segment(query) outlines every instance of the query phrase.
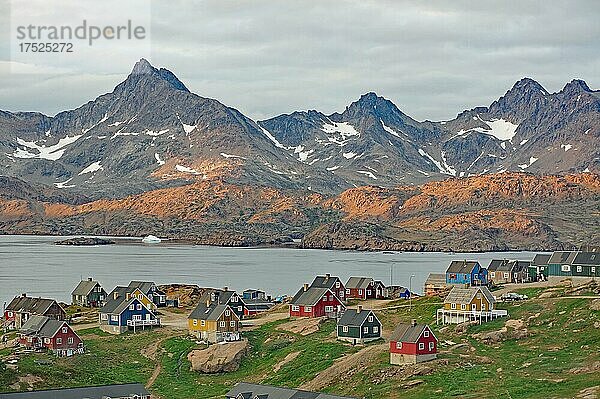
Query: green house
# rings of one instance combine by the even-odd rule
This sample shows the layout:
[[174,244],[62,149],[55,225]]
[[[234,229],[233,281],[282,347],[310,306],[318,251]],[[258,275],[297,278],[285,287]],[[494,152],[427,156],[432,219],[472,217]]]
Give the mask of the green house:
[[548,262],[551,258],[551,254],[537,254],[534,258],[528,268],[529,280],[533,282],[538,281],[542,281],[547,280],[548,274]]
[[566,251],[558,251],[553,253],[548,262],[548,276],[575,277],[600,277],[600,252]]
[[337,329],[337,336],[339,340],[350,342],[354,344],[360,344],[371,341],[381,339],[382,327],[381,323],[372,310],[363,310],[361,305],[356,309],[347,309],[338,322]]

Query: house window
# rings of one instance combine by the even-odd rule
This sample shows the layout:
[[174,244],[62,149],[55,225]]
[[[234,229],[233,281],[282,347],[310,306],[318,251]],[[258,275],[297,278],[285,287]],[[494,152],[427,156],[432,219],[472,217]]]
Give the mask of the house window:
[[595,273],[596,272],[596,268],[595,267],[591,267],[591,273]]
[[225,325],[225,321],[220,321],[219,323],[220,327],[224,328],[226,324]]
[[106,314],[101,314],[101,320],[108,320],[108,315]]
[[495,272],[491,272],[491,277],[494,278],[495,276]]
[[65,334],[66,334],[68,330],[67,327],[62,327],[62,333]]
[[74,339],[73,337],[69,337],[68,340],[68,344],[72,344],[74,343]]
[[509,278],[509,273],[505,272],[504,274],[504,278],[507,279]]
[[230,321],[230,327],[235,327],[236,323],[235,321]]
[[50,343],[50,339],[49,338],[45,338],[44,341],[45,344],[49,344]]
[[333,312],[333,306],[326,306],[325,308],[325,312]]
[[237,308],[239,312],[243,311],[243,307],[242,306],[238,306],[238,308]]
[[138,312],[140,310],[142,310],[142,305],[141,304],[137,304],[137,308]]
[[111,318],[112,321],[118,322],[119,320],[119,316],[117,315],[112,315]]
[[135,311],[135,306],[136,305],[132,304],[129,306],[129,310],[133,311],[134,309]]
[[13,317],[13,312],[8,311],[10,312],[6,313],[8,314],[8,317]]
[[570,266],[571,265],[562,265],[561,267],[561,271],[564,272],[569,272],[571,271]]
[[374,326],[373,329],[373,333],[377,333],[379,332],[379,328],[378,326]]
[[359,295],[362,295],[363,294],[363,290],[361,288],[359,291]]
[[367,326],[363,328],[363,332],[366,333],[370,332],[369,331],[369,329]]
[[429,336],[429,331],[427,330],[425,330],[423,336],[424,334],[424,337],[428,338]]
[[402,342],[396,342],[396,348],[398,349],[402,349]]
[[238,298],[234,296],[234,298],[233,296],[231,300],[234,304],[235,303],[238,301]]
[[373,317],[371,314],[368,318],[369,323],[370,322],[373,322]]
[[461,304],[461,310],[466,310],[466,304]]
[[310,312],[312,311],[312,307],[310,306],[305,306],[304,308],[305,312]]
[[577,266],[577,272],[580,273],[582,272],[582,266]]
[[340,282],[338,282],[340,281],[336,282],[335,286],[337,287],[335,288],[340,288]]
[[206,325],[206,321],[205,320],[201,320],[201,326],[205,326]]
[[28,337],[27,340],[27,341],[31,343],[33,339],[32,337]]
[[62,343],[62,338],[57,338],[56,341],[57,345],[63,344]]
[[372,290],[371,292],[371,290],[367,290],[367,295],[371,295]]
[[349,329],[348,326],[344,326],[343,325],[342,330],[344,333],[348,333]]
[[346,289],[346,294],[350,295],[348,294],[350,294],[350,289]]
[[292,311],[297,312],[299,311],[299,306],[295,305],[292,305]]
[[228,317],[230,316],[230,310],[226,310],[225,312],[225,316]]
[[451,304],[451,309],[456,309],[456,304],[454,303]]
[[193,326],[197,326],[198,322],[198,320],[197,319],[193,319]]
[[139,300],[142,300],[143,298],[143,294],[139,294],[138,297]]
[[429,351],[433,351],[435,345],[434,342],[429,342]]
[[419,350],[424,350],[425,346],[425,344],[423,343],[419,343]]

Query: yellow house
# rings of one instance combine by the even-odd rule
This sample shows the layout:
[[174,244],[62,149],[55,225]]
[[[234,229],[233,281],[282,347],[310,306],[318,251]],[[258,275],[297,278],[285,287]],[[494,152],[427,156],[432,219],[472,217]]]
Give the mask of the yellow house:
[[138,288],[136,288],[133,292],[129,293],[127,293],[127,299],[133,298],[134,297],[141,301],[144,305],[145,306],[152,311],[157,309],[157,307],[142,291]]
[[208,302],[201,302],[188,317],[188,327],[190,334],[197,338],[205,340],[210,343],[214,343],[224,341],[234,341],[240,339],[240,319],[229,305],[220,303],[207,301]]

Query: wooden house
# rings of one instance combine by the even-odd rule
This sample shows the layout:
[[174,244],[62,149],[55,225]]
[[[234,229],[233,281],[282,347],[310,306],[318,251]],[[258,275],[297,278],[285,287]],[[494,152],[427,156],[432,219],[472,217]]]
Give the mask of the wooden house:
[[192,312],[188,318],[188,329],[190,334],[209,343],[215,343],[225,341],[236,341],[240,339],[240,319],[236,312],[226,303],[213,302],[207,300],[204,302],[200,302]]
[[77,306],[86,307],[99,307],[103,306],[107,296],[106,292],[99,283],[91,278],[87,278],[89,279],[80,281],[79,283],[72,293],[72,304]]
[[346,299],[346,288],[344,284],[339,277],[333,276],[329,274],[325,274],[324,276],[317,276],[313,281],[310,286],[316,288],[326,288],[330,290],[344,303]]
[[372,310],[363,309],[360,305],[355,309],[347,309],[337,323],[337,336],[338,340],[350,342],[353,344],[361,344],[381,338],[382,330],[382,324]]
[[19,344],[27,349],[42,350],[47,350],[52,352],[58,356],[71,356],[79,353],[83,353],[84,349],[83,342],[74,330],[70,327],[66,321],[60,321],[44,316],[33,315],[28,319],[19,331]]
[[600,252],[588,251],[557,251],[553,253],[548,261],[548,276],[570,277],[581,278],[595,278],[600,277]]
[[436,337],[429,326],[424,324],[417,324],[415,319],[409,324],[399,324],[390,337],[390,363],[395,365],[412,364],[433,360],[437,357],[437,347],[438,341]]
[[271,297],[266,295],[265,291],[249,289],[249,290],[244,290],[240,299],[243,304],[244,317],[250,317],[266,312],[274,306],[274,302],[272,301]]
[[472,286],[488,285],[488,273],[487,269],[481,267],[478,261],[469,261],[465,260],[463,261],[452,261],[446,272],[446,284],[451,284]]
[[540,281],[546,281],[548,277],[548,262],[552,254],[536,254],[530,265],[528,269],[529,281],[533,282]]
[[256,384],[243,382],[238,382],[231,390],[225,394],[225,399],[354,399],[346,396],[343,397],[331,394],[312,392],[295,389],[286,388],[260,384]]
[[148,307],[138,298],[127,293],[126,287],[117,287],[107,299],[106,303],[103,307],[99,309],[99,322],[101,330],[114,334],[120,334],[130,330],[135,331],[156,326],[160,326],[160,320],[151,308]]
[[388,297],[387,290],[383,282],[369,277],[350,277],[346,285],[346,299],[358,299],[362,300],[371,299],[384,299]]
[[34,315],[45,316],[58,320],[66,320],[66,312],[55,300],[51,299],[29,297],[25,294],[14,298],[5,309],[4,312],[5,328],[10,329],[20,329],[29,318]]
[[157,285],[153,282],[147,281],[131,281],[127,288],[127,292],[131,294],[138,289],[144,294],[153,302],[156,307],[167,307],[167,302],[166,293],[160,290]]
[[445,324],[458,324],[469,321],[478,321],[480,322],[492,320],[498,317],[508,316],[506,310],[496,310],[495,307],[496,300],[487,287],[481,286],[462,288],[455,285],[444,300],[444,307],[437,310],[436,321]]
[[312,318],[319,317],[323,317],[336,318],[346,308],[341,300],[328,288],[320,288],[310,287],[306,283],[292,299],[289,306],[290,317],[308,317]]
[[245,304],[240,295],[235,291],[229,290],[227,286],[222,289],[208,289],[201,295],[199,303],[205,303],[208,301],[220,304],[228,304],[238,317],[241,321],[244,317],[245,313]]
[[430,273],[427,278],[424,284],[424,292],[423,290],[425,296],[434,296],[443,294],[449,289],[446,283],[446,275],[442,274]]
[[98,386],[71,388],[41,390],[22,392],[4,393],[0,393],[0,399],[149,399],[152,397],[143,384],[135,383],[121,384]]
[[502,259],[493,259],[488,266],[488,277],[490,282],[494,284],[521,283],[529,281],[529,267],[531,263],[530,261],[525,261]]

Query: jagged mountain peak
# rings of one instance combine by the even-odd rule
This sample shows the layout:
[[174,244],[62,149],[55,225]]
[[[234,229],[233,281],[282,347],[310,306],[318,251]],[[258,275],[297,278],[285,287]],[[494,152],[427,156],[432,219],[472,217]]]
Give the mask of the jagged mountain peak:
[[134,66],[131,73],[125,82],[132,80],[136,81],[149,78],[161,80],[169,84],[172,88],[183,91],[190,92],[187,88],[170,70],[163,68],[158,69],[151,65],[149,61],[142,57]]
[[578,79],[573,79],[571,82],[567,83],[561,91],[563,93],[567,94],[571,93],[592,92],[592,91],[584,80]]
[[528,77],[524,77],[518,81],[514,84],[511,90],[521,90],[519,91],[528,90],[540,90],[547,93],[546,89],[538,82],[537,81],[533,79]]

